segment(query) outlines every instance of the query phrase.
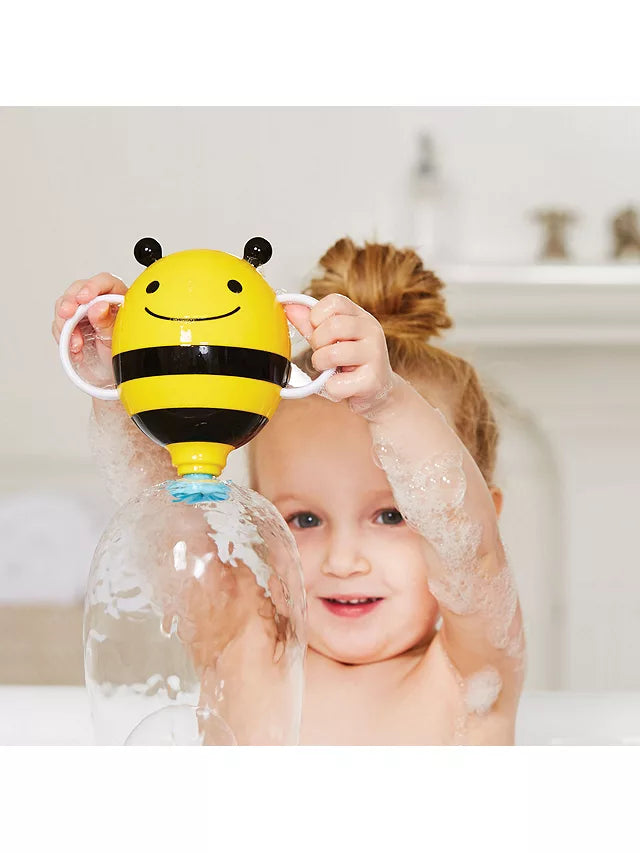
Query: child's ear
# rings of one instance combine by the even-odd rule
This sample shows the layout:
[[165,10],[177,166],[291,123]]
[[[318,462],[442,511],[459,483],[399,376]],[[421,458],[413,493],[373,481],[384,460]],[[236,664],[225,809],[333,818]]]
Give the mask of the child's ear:
[[501,513],[503,505],[503,494],[501,490],[496,486],[491,486],[490,489],[491,494],[494,504],[496,512],[497,517],[499,517]]

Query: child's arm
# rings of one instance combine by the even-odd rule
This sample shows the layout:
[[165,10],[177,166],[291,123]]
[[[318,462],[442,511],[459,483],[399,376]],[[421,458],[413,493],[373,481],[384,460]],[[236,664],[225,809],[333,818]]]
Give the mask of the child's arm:
[[458,672],[465,678],[489,666],[498,669],[504,688],[508,683],[517,698],[521,677],[523,649],[521,618],[517,597],[500,538],[494,505],[487,485],[472,456],[438,410],[431,406],[414,388],[391,370],[384,332],[377,320],[343,295],[331,294],[320,300],[307,315],[301,306],[286,306],[287,315],[314,348],[313,366],[320,371],[332,366],[342,368],[325,384],[326,395],[335,401],[347,400],[351,409],[368,419],[375,450],[392,487],[399,511],[424,538],[429,585],[440,606],[443,619],[442,644]]
[[[107,483],[108,491],[120,504],[152,484],[174,477],[175,473],[168,453],[145,436],[131,420],[119,401],[104,401],[94,398],[90,427],[90,435],[93,451]],[[111,358],[111,338],[117,309],[104,303],[91,307],[85,320],[76,327],[70,341],[70,355],[75,368],[89,380],[102,385],[115,384]],[[122,280],[108,273],[101,273],[90,278],[74,282],[56,302],[52,330],[55,340],[59,342],[61,330],[65,322],[72,317],[80,304],[86,304],[99,295],[110,293],[125,295],[127,289]]]
[[392,486],[398,508],[408,522],[424,537],[430,589],[438,601],[443,620],[441,636],[444,647],[459,673],[465,678],[489,666],[498,668],[506,697],[510,688],[518,690],[521,682],[524,645],[521,614],[515,587],[501,540],[493,501],[485,480],[468,450],[438,410],[434,408],[407,382],[394,375],[390,391],[366,416],[369,421],[375,452]]

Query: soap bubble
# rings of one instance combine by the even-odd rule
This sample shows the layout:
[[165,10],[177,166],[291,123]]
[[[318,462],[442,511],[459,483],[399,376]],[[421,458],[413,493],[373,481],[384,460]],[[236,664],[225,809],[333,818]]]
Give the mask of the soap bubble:
[[[167,482],[151,487],[121,507],[102,536],[95,553],[88,582],[84,627],[86,681],[98,743],[191,743],[201,737],[205,746],[228,740],[242,744],[284,744],[298,741],[302,701],[306,603],[296,542],[278,511],[258,494],[228,481],[215,481],[226,486],[227,498],[208,498],[196,503],[175,502],[175,482]],[[203,494],[212,482],[203,480]]]

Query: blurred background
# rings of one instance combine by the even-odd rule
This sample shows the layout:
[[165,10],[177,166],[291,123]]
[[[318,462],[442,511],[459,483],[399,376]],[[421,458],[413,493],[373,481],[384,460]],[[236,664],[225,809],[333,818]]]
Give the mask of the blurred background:
[[[0,341],[3,388],[0,431],[0,684],[82,684],[82,596],[93,549],[114,509],[91,458],[87,434],[90,400],[65,379],[50,332],[54,301],[73,280],[109,270],[129,284],[141,273],[132,249],[140,236],[156,236],[166,253],[205,246],[240,255],[248,237],[264,234],[275,248],[264,275],[275,288],[299,292],[306,284],[321,254],[341,236],[412,246],[446,283],[448,306],[456,325],[441,343],[473,361],[490,392],[502,431],[497,479],[505,494],[502,532],[521,593],[529,644],[528,690],[617,691],[640,689],[640,580],[638,571],[636,506],[640,474],[638,378],[640,371],[640,172],[637,167],[640,107],[277,108],[155,107],[0,108],[1,163],[4,331]],[[242,450],[232,454],[228,474],[241,482],[245,475]]]

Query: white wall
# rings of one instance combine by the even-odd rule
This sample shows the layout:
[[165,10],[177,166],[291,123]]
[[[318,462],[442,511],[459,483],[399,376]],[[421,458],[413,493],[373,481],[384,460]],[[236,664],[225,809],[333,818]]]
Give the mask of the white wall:
[[142,271],[131,254],[139,236],[156,235],[167,252],[200,246],[240,252],[247,237],[263,233],[274,244],[274,257],[264,272],[275,286],[297,290],[323,251],[340,235],[411,243],[410,174],[417,152],[416,135],[423,130],[434,135],[454,231],[448,239],[455,261],[527,261],[537,252],[539,229],[527,216],[534,207],[552,204],[571,206],[581,214],[571,241],[580,260],[597,260],[608,250],[606,221],[617,207],[640,199],[640,171],[637,167],[640,108],[7,108],[0,110],[2,206],[0,212],[4,262],[3,308],[6,321],[1,346],[4,393],[2,436],[5,452],[60,455],[76,459],[86,440],[77,418],[86,408],[86,399],[68,387],[57,364],[48,331],[54,300],[70,281],[108,269],[130,282]]

